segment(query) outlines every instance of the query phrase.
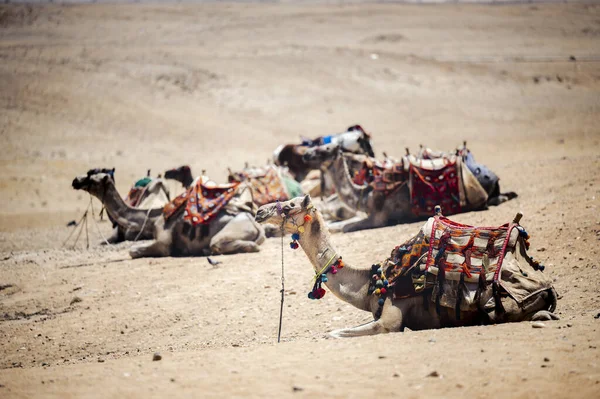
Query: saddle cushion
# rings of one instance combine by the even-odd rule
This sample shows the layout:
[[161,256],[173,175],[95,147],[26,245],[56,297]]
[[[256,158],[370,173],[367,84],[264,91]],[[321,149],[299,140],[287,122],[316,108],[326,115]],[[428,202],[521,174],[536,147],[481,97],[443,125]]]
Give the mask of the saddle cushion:
[[410,163],[409,168],[409,182],[411,206],[413,212],[416,216],[433,214],[436,205],[441,205],[445,214],[453,214],[460,213],[464,204],[461,200],[461,194],[460,192],[461,182],[458,163],[456,158],[451,159],[443,158],[444,162],[437,162],[438,160],[421,161],[423,167]]
[[204,224],[208,224],[230,201],[236,194],[237,188],[241,184],[237,182],[224,185],[207,185],[207,179],[200,178],[184,193],[178,196],[164,207],[163,212],[165,220],[169,219],[185,206],[184,215],[184,220],[193,225]]

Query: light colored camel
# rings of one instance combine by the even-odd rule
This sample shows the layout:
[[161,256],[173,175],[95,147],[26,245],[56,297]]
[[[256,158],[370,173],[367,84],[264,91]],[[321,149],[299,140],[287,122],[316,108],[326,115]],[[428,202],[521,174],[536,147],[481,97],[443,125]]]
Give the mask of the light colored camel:
[[[404,223],[422,219],[422,217],[416,216],[412,211],[410,199],[410,192],[408,184],[403,184],[387,196],[382,192],[373,191],[368,184],[358,185],[353,182],[352,175],[346,158],[342,152],[334,146],[322,146],[311,149],[305,154],[305,158],[328,165],[327,171],[331,176],[341,201],[352,209],[366,213],[367,217],[359,216],[340,222],[330,224],[330,230],[334,232],[338,231],[349,232],[380,227],[400,223]],[[483,189],[465,165],[461,163],[459,167],[465,187],[465,204],[462,208],[464,212],[474,210],[485,209],[487,205],[487,195]]]
[[108,213],[130,236],[141,231],[145,234],[150,234],[155,239],[148,243],[141,243],[132,247],[129,254],[134,258],[145,257],[211,255],[212,254],[227,254],[243,252],[259,252],[259,246],[265,239],[264,229],[254,221],[251,190],[243,185],[238,188],[238,193],[220,213],[208,224],[200,224],[193,227],[183,220],[183,208],[166,221],[163,216],[162,208],[143,210],[132,208],[125,203],[116,190],[112,176],[101,172],[76,177],[72,183],[73,188],[87,191],[102,201]]
[[[558,318],[550,312],[554,310],[556,302],[556,295],[553,289],[546,290],[533,295],[529,301],[520,307],[511,297],[502,297],[502,303],[506,311],[506,317],[501,318],[492,310],[483,317],[479,312],[461,312],[459,321],[455,316],[453,309],[443,308],[439,315],[433,305],[427,306],[421,296],[393,300],[390,295],[385,299],[381,315],[377,320],[380,299],[375,295],[369,295],[368,291],[372,276],[371,269],[360,269],[348,264],[344,257],[344,267],[335,274],[329,273],[325,286],[338,298],[362,310],[371,312],[376,319],[366,324],[352,328],[336,330],[330,333],[335,337],[352,337],[402,331],[406,328],[413,330],[431,329],[454,326],[460,326],[530,320],[548,320]],[[342,257],[332,244],[322,216],[313,206],[309,195],[278,204],[263,205],[257,212],[256,219],[259,223],[269,223],[282,225],[287,233],[298,233],[298,225],[303,226],[303,231],[299,236],[299,244],[312,264],[315,274],[320,273],[334,260]],[[309,213],[313,219],[308,221],[303,218]]]

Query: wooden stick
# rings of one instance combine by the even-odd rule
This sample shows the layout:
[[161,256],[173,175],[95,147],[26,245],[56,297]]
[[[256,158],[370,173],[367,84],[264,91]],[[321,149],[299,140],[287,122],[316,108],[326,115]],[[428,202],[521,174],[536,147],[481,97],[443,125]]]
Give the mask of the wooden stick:
[[520,221],[523,216],[524,215],[520,212],[518,212],[515,216],[513,220],[513,223],[518,224],[519,224]]

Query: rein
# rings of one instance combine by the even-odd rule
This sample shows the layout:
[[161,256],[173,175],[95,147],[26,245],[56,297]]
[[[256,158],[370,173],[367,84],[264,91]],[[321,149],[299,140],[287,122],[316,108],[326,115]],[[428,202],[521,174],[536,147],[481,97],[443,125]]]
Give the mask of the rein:
[[[284,227],[286,219],[285,216],[282,221],[281,228],[281,282],[282,286],[281,291],[281,297],[279,321],[278,334],[278,338],[277,342],[280,343],[282,324],[282,320],[285,288],[284,267]],[[277,200],[277,211],[280,215],[282,212],[281,204]]]

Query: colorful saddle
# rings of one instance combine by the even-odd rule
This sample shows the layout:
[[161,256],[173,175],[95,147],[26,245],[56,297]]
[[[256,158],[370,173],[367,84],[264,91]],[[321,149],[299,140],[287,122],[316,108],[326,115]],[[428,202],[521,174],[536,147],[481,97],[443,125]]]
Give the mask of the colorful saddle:
[[552,287],[551,282],[542,272],[544,267],[527,255],[529,245],[527,232],[518,224],[518,217],[515,221],[496,227],[476,227],[461,224],[439,215],[429,219],[417,235],[393,250],[390,256],[382,265],[382,277],[387,283],[387,291],[396,299],[424,295],[434,302],[439,313],[440,307],[453,308],[457,314],[461,310],[467,311],[496,308],[501,305],[501,295],[508,295],[515,299],[518,303],[522,303],[534,294]]
[[277,167],[267,166],[266,169],[262,168],[245,169],[243,172],[237,173],[233,176],[230,176],[230,180],[247,181],[252,188],[254,203],[260,206],[277,201],[285,201],[290,199],[285,181]]
[[203,176],[196,180],[186,192],[178,196],[164,207],[163,212],[166,221],[175,215],[184,206],[184,220],[194,226],[201,224],[208,224],[231,200],[236,195],[237,189],[240,183],[236,182],[228,184],[220,185],[209,184],[209,179]]

